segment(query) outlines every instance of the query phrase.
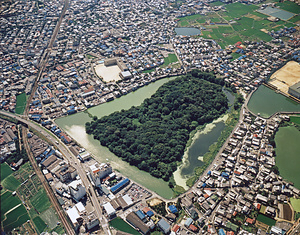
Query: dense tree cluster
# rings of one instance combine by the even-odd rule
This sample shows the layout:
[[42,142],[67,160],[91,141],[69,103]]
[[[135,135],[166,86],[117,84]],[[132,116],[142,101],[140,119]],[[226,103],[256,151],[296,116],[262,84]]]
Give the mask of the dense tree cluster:
[[[86,130],[88,134],[93,134],[95,139],[99,140],[102,145],[107,147],[115,154],[131,164],[136,166],[140,169],[148,172],[155,177],[162,178],[167,181],[177,167],[177,162],[181,160],[190,132],[200,125],[210,122],[225,112],[228,106],[227,98],[222,91],[222,86],[202,79],[200,73],[196,72],[195,73],[180,77],[163,85],[151,98],[147,99],[139,106],[113,113],[100,119],[95,118],[90,122],[86,122]],[[205,73],[203,78],[214,78],[214,76]]]

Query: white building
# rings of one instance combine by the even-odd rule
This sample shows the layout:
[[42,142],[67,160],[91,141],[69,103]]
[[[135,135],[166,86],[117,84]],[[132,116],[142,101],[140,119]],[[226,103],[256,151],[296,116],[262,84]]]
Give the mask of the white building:
[[69,184],[68,185],[70,193],[70,194],[73,198],[75,201],[79,201],[81,199],[86,195],[86,190],[84,186],[83,187],[81,179],[73,181]]
[[90,166],[90,177],[93,182],[97,188],[98,187],[101,185],[101,179],[112,173],[112,167],[107,163],[102,163],[100,164],[96,163]]

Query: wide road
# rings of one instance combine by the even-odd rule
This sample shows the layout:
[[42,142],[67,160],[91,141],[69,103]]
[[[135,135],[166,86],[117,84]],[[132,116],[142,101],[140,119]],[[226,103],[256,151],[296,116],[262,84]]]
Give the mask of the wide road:
[[[83,184],[86,189],[88,195],[89,195],[97,216],[105,233],[111,235],[109,228],[108,222],[106,218],[102,214],[102,210],[96,193],[94,189],[90,184],[83,167],[77,157],[71,153],[68,147],[63,143],[55,136],[46,129],[35,123],[29,120],[26,120],[23,118],[14,114],[3,111],[0,111],[2,115],[13,118],[18,121],[20,121],[28,125],[32,129],[36,131],[46,139],[47,139],[50,144],[55,145],[58,150],[62,153],[64,157],[69,163],[71,165],[77,170],[77,172],[81,179]],[[54,144],[57,140],[60,144]]]

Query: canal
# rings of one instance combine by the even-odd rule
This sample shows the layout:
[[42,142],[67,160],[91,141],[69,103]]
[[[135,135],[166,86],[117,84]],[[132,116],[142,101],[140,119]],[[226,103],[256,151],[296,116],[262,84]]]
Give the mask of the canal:
[[266,118],[270,117],[273,114],[277,112],[288,111],[286,112],[300,111],[300,104],[286,97],[263,85],[261,85],[252,95],[249,101],[248,106],[248,107],[252,112],[256,114],[260,114],[261,117]]

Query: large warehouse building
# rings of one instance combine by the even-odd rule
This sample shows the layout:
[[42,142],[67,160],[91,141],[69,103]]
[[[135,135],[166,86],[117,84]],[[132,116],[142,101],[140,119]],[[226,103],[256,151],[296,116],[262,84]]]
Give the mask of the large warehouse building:
[[300,99],[300,82],[297,83],[289,87],[288,93],[293,96],[299,99]]

